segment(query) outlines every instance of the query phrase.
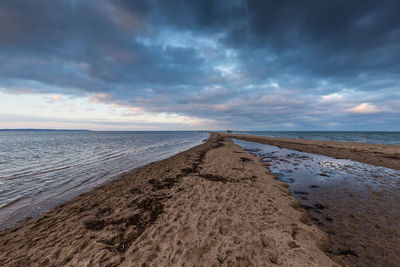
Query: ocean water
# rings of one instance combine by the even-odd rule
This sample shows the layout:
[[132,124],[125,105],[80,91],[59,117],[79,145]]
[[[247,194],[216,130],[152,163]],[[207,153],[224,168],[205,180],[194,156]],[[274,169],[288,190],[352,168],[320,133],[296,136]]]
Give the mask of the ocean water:
[[277,137],[286,138],[298,138],[302,139],[323,140],[333,141],[354,142],[358,142],[380,144],[389,144],[400,145],[400,132],[367,132],[345,131],[235,131],[235,133],[246,134],[261,136]]
[[0,230],[12,225],[23,218],[33,217],[59,204],[108,181],[122,173],[145,164],[163,159],[178,153],[201,143],[210,134],[197,132],[102,132],[80,131],[0,131]]

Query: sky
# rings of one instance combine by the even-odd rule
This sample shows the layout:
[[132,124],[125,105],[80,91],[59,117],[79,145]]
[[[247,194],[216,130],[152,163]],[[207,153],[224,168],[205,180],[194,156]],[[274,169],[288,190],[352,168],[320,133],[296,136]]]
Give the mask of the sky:
[[115,130],[326,130],[400,131],[400,1],[340,0],[331,1],[309,0],[276,1],[258,0],[214,0],[146,0],[142,1],[122,0],[1,0],[0,5],[0,128],[37,128]]

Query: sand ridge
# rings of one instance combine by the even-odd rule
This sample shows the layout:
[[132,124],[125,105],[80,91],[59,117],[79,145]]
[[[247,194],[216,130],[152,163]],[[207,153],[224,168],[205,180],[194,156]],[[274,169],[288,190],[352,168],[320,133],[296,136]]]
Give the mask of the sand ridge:
[[255,136],[243,134],[217,133],[218,135],[228,137],[280,147],[305,152],[319,154],[336,158],[349,159],[369,164],[400,170],[400,146],[387,144],[376,144],[352,142],[343,142],[320,140],[297,139],[268,137],[264,136]]
[[7,266],[221,266],[273,266],[277,264],[287,266],[336,266],[334,262],[320,250],[326,247],[326,236],[315,226],[310,223],[307,214],[290,194],[286,185],[270,174],[266,165],[253,155],[243,150],[229,139],[213,135],[207,142],[165,160],[149,164],[65,203],[36,220],[25,225],[14,227],[0,233],[0,266]]

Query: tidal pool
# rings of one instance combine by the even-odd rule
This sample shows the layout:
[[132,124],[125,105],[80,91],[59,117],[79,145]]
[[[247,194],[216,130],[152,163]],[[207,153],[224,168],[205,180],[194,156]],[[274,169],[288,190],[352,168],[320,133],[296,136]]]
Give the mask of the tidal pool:
[[373,263],[390,266],[400,262],[400,171],[388,168],[370,165],[346,159],[338,159],[320,155],[296,151],[263,144],[234,139],[235,143],[258,156],[265,162],[269,164],[270,171],[283,181],[289,184],[289,190],[308,212],[315,224],[327,233],[332,241],[332,245],[329,254],[348,263],[358,265],[367,265]]

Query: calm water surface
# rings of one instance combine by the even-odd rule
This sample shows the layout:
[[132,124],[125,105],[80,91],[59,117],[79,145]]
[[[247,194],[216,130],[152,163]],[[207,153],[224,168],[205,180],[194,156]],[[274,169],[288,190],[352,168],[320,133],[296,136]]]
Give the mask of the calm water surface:
[[190,132],[105,132],[73,131],[0,131],[0,229],[9,227],[22,218],[33,217],[59,204],[110,180],[117,175],[142,165],[166,158],[201,143],[205,139],[209,137],[208,133]]
[[302,139],[323,140],[334,141],[353,142],[359,142],[379,144],[389,144],[400,145],[400,132],[364,132],[342,131],[235,131],[235,133],[247,134],[261,136],[277,137],[286,138],[298,138]]

